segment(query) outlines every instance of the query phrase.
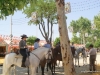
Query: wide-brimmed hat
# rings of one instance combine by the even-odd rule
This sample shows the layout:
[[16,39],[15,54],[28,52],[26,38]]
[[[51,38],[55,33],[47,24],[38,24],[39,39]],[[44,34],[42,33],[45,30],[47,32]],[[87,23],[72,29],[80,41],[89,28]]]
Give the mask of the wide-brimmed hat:
[[27,38],[28,38],[27,35],[24,34],[20,36],[23,37],[20,39]]

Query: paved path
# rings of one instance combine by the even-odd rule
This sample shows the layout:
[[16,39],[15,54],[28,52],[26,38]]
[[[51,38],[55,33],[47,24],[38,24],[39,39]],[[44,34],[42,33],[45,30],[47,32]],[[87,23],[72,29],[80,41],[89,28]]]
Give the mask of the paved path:
[[[80,58],[80,66],[82,67],[75,67],[76,72],[77,74],[75,75],[79,75],[79,74],[83,72],[81,71],[88,71],[89,70],[89,66],[88,65],[84,66],[83,65],[83,60],[84,59]],[[27,69],[25,68],[20,68],[16,67],[16,75],[27,75]],[[62,66],[62,62],[60,62],[59,68],[57,65],[56,70],[56,75],[64,75],[64,71]],[[100,52],[97,56],[97,64],[100,64]],[[52,75],[50,71],[47,72],[45,69],[45,75]],[[2,67],[0,67],[0,75],[2,75]],[[37,73],[37,75],[41,75],[41,70],[39,68],[39,73]],[[86,63],[89,63],[88,59],[89,61],[89,56],[87,59],[88,62]],[[58,61],[57,63],[59,63]]]

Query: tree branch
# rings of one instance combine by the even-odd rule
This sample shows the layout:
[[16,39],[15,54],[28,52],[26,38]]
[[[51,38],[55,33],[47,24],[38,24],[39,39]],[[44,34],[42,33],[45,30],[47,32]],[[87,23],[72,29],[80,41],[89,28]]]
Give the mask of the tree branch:
[[47,19],[47,24],[48,32],[47,37],[49,37],[49,17],[50,19],[49,15]]
[[50,41],[51,45],[52,44],[52,40],[53,28],[53,24],[51,20],[51,30]]
[[40,24],[39,25],[39,29],[43,37],[45,38],[45,37],[41,29]]

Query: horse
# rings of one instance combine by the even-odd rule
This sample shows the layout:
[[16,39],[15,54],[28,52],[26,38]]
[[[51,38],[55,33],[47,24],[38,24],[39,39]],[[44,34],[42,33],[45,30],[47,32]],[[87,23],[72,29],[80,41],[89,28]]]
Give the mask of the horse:
[[[39,47],[41,48],[37,48],[37,49],[32,51],[31,53],[30,51],[30,56],[28,57],[29,59],[30,65],[29,63],[30,74],[32,75],[36,75],[36,70],[41,60],[45,58],[47,61],[51,59],[52,57],[52,53],[51,49],[43,47]],[[22,58],[20,54],[19,57],[18,56],[16,53],[10,53],[6,55],[5,58],[3,65],[3,75],[9,75],[9,74],[11,70],[12,65],[14,65],[15,67],[15,65],[19,67],[21,67],[22,62]],[[18,58],[16,58],[17,56]]]
[[52,49],[53,59],[48,63],[47,64],[47,70],[48,72],[48,68],[49,66],[51,70],[52,67],[52,71],[53,73],[51,74],[55,74],[55,67],[57,64],[57,60],[62,61],[61,48],[59,44],[57,47],[56,45],[56,47]]
[[61,53],[61,49],[60,46],[56,46],[55,48],[51,48],[52,52],[52,58],[50,62],[48,63],[49,62],[46,63],[46,59],[42,60],[39,65],[41,67],[42,75],[44,75],[44,71],[45,65],[47,65],[47,72],[49,67],[52,73],[52,75],[56,74],[55,73],[55,69],[56,61],[58,60],[62,61]]
[[79,61],[79,56],[81,52],[83,56],[83,63],[84,65],[84,60],[87,56],[86,55],[85,48],[84,47],[76,49],[74,59],[75,57],[75,65],[76,67],[76,63],[78,59],[78,65],[80,68]]

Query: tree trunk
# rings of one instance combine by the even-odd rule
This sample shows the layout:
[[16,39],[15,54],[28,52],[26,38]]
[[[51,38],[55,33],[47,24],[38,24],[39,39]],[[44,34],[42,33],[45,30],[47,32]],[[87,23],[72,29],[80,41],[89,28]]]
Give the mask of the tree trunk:
[[63,74],[68,75],[75,75],[75,70],[74,66],[73,61],[71,50],[69,43],[68,33],[66,23],[65,13],[64,9],[65,11],[64,7],[65,9],[65,4],[64,0],[56,0],[56,3],[58,16],[59,30],[60,38],[61,46],[62,58],[63,62],[64,70],[65,73]]

